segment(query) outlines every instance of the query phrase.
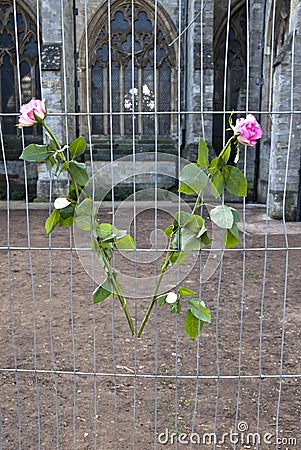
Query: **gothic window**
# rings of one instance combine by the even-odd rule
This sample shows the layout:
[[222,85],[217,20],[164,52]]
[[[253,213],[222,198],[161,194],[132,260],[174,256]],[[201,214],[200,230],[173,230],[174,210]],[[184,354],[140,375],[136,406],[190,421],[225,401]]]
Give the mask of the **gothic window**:
[[[231,16],[229,27],[228,40],[228,46],[226,46],[227,30],[227,18],[224,20],[223,25],[218,27],[220,31],[216,35],[214,45],[214,108],[215,111],[232,110],[244,110],[246,102],[246,94],[245,90],[246,82],[246,41],[247,33],[245,4],[239,3]],[[221,148],[223,144],[223,134],[224,127],[223,122],[224,118],[224,114],[215,114],[213,126],[213,143],[215,148]],[[225,59],[227,56],[227,72],[225,73]],[[225,92],[224,88],[224,83],[225,75],[227,82]],[[225,53],[228,48],[228,54]]]
[[[154,12],[136,1],[133,10],[131,2],[123,2],[114,6],[109,27],[107,17],[102,17],[98,23],[97,30],[91,41],[90,53],[92,110],[93,114],[92,130],[94,135],[108,135],[111,131],[115,135],[129,135],[133,133],[133,124],[135,135],[152,135],[155,131],[154,113],[173,111],[177,101],[172,94],[175,89],[175,82],[176,78],[175,69],[176,64],[174,47],[168,47],[171,39],[164,25],[159,19],[155,31],[155,23]],[[168,135],[172,133],[172,123],[173,119],[171,114],[161,114],[158,121],[158,133],[162,135]],[[112,113],[111,120],[108,113]],[[155,79],[157,84],[155,88]]]
[[[18,4],[14,16],[13,2],[10,1],[0,0],[0,100],[1,112],[11,114],[18,112],[20,107],[19,82],[20,80],[21,98],[22,103],[29,101],[33,96],[40,97],[40,91],[37,40],[36,25],[26,12],[22,10]],[[2,130],[5,135],[15,135],[17,131],[16,125],[16,116],[6,115],[2,117]],[[31,129],[30,133],[38,133],[38,129]],[[18,42],[16,42],[16,33],[18,37]],[[18,50],[19,60],[17,60],[17,52]],[[17,30],[15,30],[15,21],[17,26]]]

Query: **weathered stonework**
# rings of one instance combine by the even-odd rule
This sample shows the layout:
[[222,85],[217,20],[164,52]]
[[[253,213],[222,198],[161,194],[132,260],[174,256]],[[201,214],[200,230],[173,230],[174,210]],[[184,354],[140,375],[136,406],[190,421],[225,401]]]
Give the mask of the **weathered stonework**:
[[294,9],[295,21],[290,25],[293,26],[276,58],[274,62],[274,100],[273,109],[278,112],[273,115],[271,131],[271,155],[270,168],[271,170],[269,200],[270,215],[274,218],[281,218],[285,217],[289,220],[296,220],[298,194],[300,191],[300,173],[301,153],[300,149],[301,133],[301,119],[299,114],[290,115],[290,111],[300,111],[301,103],[301,84],[300,79],[296,74],[300,73],[301,67],[301,58],[300,51],[301,39],[299,34],[300,30],[301,14],[300,4]]
[[[139,136],[140,142],[135,142],[136,151],[143,145],[142,153],[153,150],[156,144],[159,151],[176,154],[181,147],[181,156],[193,160],[196,156],[199,137],[206,139],[213,157],[217,128],[219,143],[224,138],[220,131],[224,128],[223,120],[233,107],[240,116],[253,111],[263,127],[264,137],[256,148],[242,149],[240,168],[245,168],[249,184],[248,198],[264,203],[268,200],[271,217],[282,218],[284,205],[286,219],[296,218],[298,199],[301,195],[300,180],[301,81],[300,77],[301,69],[301,0],[280,2],[273,0],[250,0],[248,14],[244,11],[247,3],[243,0],[231,0],[231,14],[228,13],[229,0],[183,0],[162,0],[156,3],[152,0],[145,0],[145,8],[154,12],[156,4],[158,15],[170,29],[169,40],[174,39],[173,47],[176,57],[173,74],[171,78],[172,107],[177,113],[179,104],[182,113],[177,115],[168,138],[174,141],[172,145],[162,136],[155,145]],[[90,60],[89,36],[98,30],[99,19],[118,4],[123,4],[127,0],[114,0],[110,2],[95,0],[46,0],[40,3],[39,15],[35,9],[37,4],[28,0],[16,0],[29,12],[30,18],[39,17],[40,27],[42,94],[46,101],[49,114],[48,122],[61,143],[71,142],[78,134],[82,134],[92,142],[91,153],[100,166],[111,155],[109,143],[105,144],[103,140],[106,136],[91,135],[91,90],[92,82]],[[49,177],[44,167],[38,166],[37,198],[49,198]],[[118,144],[118,136],[114,136],[114,157],[131,151],[130,146]],[[228,73],[224,74],[227,26],[233,48],[228,48]],[[54,194],[63,192],[66,183],[65,179],[53,184]],[[244,21],[247,16],[249,21],[246,28]],[[10,165],[14,177],[16,169]],[[178,104],[178,92],[182,100]],[[225,94],[228,102],[223,100]]]
[[[187,94],[187,103],[186,107],[189,112],[186,119],[186,146],[185,157],[192,160],[195,156],[197,147],[200,137],[206,140],[209,146],[211,146],[212,132],[212,116],[211,112],[213,108],[213,9],[214,2],[211,0],[203,4],[199,1],[195,2],[189,2],[187,24],[193,22],[187,31]],[[202,7],[204,8],[199,15]]]

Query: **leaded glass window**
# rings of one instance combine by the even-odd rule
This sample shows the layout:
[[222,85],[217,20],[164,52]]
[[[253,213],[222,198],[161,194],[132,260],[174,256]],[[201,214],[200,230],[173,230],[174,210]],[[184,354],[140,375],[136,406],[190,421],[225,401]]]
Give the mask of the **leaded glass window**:
[[[214,110],[218,112],[225,109],[229,111],[234,110],[244,110],[246,105],[246,83],[247,51],[246,42],[247,36],[246,13],[245,5],[241,4],[241,8],[237,8],[231,17],[229,26],[228,45],[227,44],[227,24],[228,18],[225,16],[223,23],[218,25],[214,45]],[[214,114],[213,131],[213,144],[215,149],[222,148],[225,136],[223,136],[224,124],[225,119],[224,114]],[[225,74],[225,59],[227,56],[227,68]],[[225,76],[227,81],[225,91],[224,87]],[[227,123],[228,117],[225,118]]]
[[[15,20],[13,8],[13,2],[0,0],[0,97],[1,113],[18,113],[20,105],[19,86],[18,80],[20,79],[21,89],[21,102],[24,103],[30,100],[33,96],[40,97],[40,89],[38,59],[37,36],[36,27],[34,22],[26,12],[24,12],[17,3],[16,22],[17,26],[19,62],[17,60],[17,54]],[[1,117],[2,125],[2,130],[5,135],[15,135],[17,132],[15,116],[6,115]],[[30,132],[37,134],[39,129],[33,127]]]
[[[156,28],[154,14],[150,9],[146,10],[142,4],[136,2],[133,10],[131,2],[124,2],[112,8],[110,27],[106,16],[102,17],[98,23],[97,32],[92,36],[90,50],[91,84],[91,100],[93,116],[92,127],[93,135],[108,135],[111,131],[115,135],[129,135],[133,133],[133,125],[135,135],[153,135],[155,131],[155,113],[174,111],[176,100],[171,93],[176,91],[175,87],[176,77],[175,71],[176,61],[174,46],[167,45],[172,42],[165,25],[158,20]],[[158,127],[158,133],[162,135],[168,135],[172,133],[172,114],[159,114]],[[110,121],[109,112],[113,113]]]

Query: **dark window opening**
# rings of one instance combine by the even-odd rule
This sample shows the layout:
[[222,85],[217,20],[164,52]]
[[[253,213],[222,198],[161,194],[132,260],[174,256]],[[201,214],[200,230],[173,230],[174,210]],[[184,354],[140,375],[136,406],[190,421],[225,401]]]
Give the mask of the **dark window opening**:
[[[155,112],[165,111],[168,113],[160,115],[158,122],[158,133],[167,135],[171,134],[171,116],[168,112],[172,110],[171,96],[172,82],[172,71],[175,64],[175,57],[174,50],[168,46],[169,43],[158,25],[155,38],[155,23],[154,16],[149,12],[144,11],[141,5],[137,4],[133,11],[130,3],[122,4],[113,12],[109,30],[106,18],[99,27],[100,31],[91,43],[91,53],[90,58],[92,83],[91,87],[92,109],[93,114],[92,129],[93,135],[107,135],[111,133],[115,135],[155,135]],[[109,34],[111,38],[111,46],[109,46]],[[111,70],[109,71],[109,62],[111,62]],[[156,41],[156,52],[153,50]],[[132,25],[134,25],[134,33],[132,33]],[[111,51],[111,57],[109,57],[109,47]],[[155,56],[157,61],[154,67]],[[155,90],[155,81],[158,85]]]

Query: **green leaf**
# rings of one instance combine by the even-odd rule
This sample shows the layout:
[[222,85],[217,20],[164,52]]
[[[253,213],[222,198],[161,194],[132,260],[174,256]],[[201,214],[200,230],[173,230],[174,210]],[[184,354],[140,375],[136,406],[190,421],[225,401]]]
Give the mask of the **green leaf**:
[[49,156],[48,157],[45,162],[46,163],[46,167],[49,172],[51,172],[53,167],[56,163],[56,159],[51,155]]
[[208,149],[207,145],[204,140],[200,139],[198,149],[198,154],[197,165],[203,168],[204,168],[208,167],[209,163],[208,156]]
[[211,323],[211,315],[210,311],[205,305],[204,301],[200,299],[196,298],[193,298],[189,300],[189,308],[191,312],[196,318],[202,320],[200,321]]
[[164,295],[157,297],[157,305],[160,307],[165,305],[166,303],[167,294],[164,294]]
[[74,219],[74,208],[72,205],[68,205],[67,207],[60,209],[59,210],[60,216],[60,220],[59,222],[60,226],[65,226],[63,227],[71,226],[73,225]]
[[198,319],[192,314],[190,310],[188,310],[184,321],[184,329],[187,335],[192,339],[196,339],[199,334],[203,328],[204,322]]
[[172,314],[178,314],[182,311],[181,310],[182,305],[180,301],[176,301],[175,303],[171,304],[170,305],[170,309]]
[[173,220],[174,227],[179,227],[177,226],[184,227],[185,227],[187,223],[191,220],[191,214],[186,212],[180,211],[175,214],[174,221]]
[[65,161],[63,165],[61,166],[60,173],[61,173],[68,170],[69,169],[70,161]]
[[179,297],[187,296],[188,295],[192,295],[196,294],[195,292],[183,286],[180,286],[178,289],[178,293]]
[[58,210],[56,209],[54,209],[51,214],[46,220],[45,225],[45,229],[47,234],[51,233],[60,220],[60,214]]
[[206,233],[205,221],[202,217],[198,215],[182,212],[176,214],[175,218],[174,223],[180,225],[180,230],[176,233],[172,243],[172,248],[178,249],[179,243],[179,235],[180,237],[180,249],[184,252],[196,250],[200,250],[202,245],[201,240],[201,236]]
[[224,175],[225,183],[226,190],[230,193],[236,196],[246,196],[247,194],[247,181],[245,177],[241,171],[237,168],[233,166],[225,166],[222,170]]
[[112,291],[111,290],[106,288],[107,287],[109,287],[109,282],[107,279],[102,285],[98,286],[93,293],[93,298],[94,304],[100,303],[101,302],[107,298],[112,294]]
[[117,239],[115,243],[115,247],[122,251],[130,251],[134,250],[134,240],[132,236],[128,234],[125,235],[119,239]]
[[92,229],[95,218],[95,211],[92,217],[92,200],[89,198],[85,198],[80,204],[76,206],[75,211],[75,223],[80,229],[85,230],[90,230]]
[[180,229],[177,229],[177,230],[173,237],[171,244],[171,249],[176,251],[177,253],[180,249]]
[[103,268],[105,268],[105,264],[102,253],[99,247],[99,244],[96,239],[93,239],[91,243],[91,246],[94,253],[98,261]]
[[241,221],[241,219],[239,211],[232,207],[230,207],[231,210],[233,215],[234,221],[234,223],[237,223]]
[[69,162],[69,166],[68,170],[70,174],[73,181],[74,182],[81,186],[85,186],[89,179],[86,169],[86,167],[84,163],[80,163],[76,161],[73,160]]
[[190,251],[200,250],[201,244],[200,239],[196,236],[195,232],[190,231],[189,229],[183,228],[180,235],[181,237],[181,250],[185,252]]
[[228,206],[224,205],[218,205],[210,211],[210,217],[213,222],[218,226],[222,228],[231,228],[234,222],[234,220],[233,215],[231,210]]
[[96,225],[95,232],[98,238],[104,239],[112,234],[113,230],[112,224],[108,223],[102,223]]
[[73,225],[74,221],[74,217],[70,215],[71,216],[69,216],[65,218],[61,217],[59,222],[60,226],[66,227],[71,226]]
[[59,208],[60,216],[64,219],[69,218],[71,215],[73,218],[74,212],[74,207],[71,205],[69,205],[64,208],[60,209]]
[[191,215],[190,218],[189,222],[185,225],[185,228],[193,232],[199,237],[207,230],[204,225],[205,223],[204,219],[201,216],[197,215],[193,214],[195,215]]
[[222,158],[218,156],[212,160],[208,169],[210,174],[213,175],[225,165],[225,163]]
[[112,243],[116,241],[117,235],[118,234],[114,234],[114,233],[110,235],[108,235],[104,240],[103,238],[102,243]]
[[208,177],[200,167],[196,163],[192,163],[185,166],[181,172],[179,176],[180,184],[178,191],[185,194],[198,194],[204,190],[206,186],[208,181]]
[[174,265],[181,264],[185,261],[186,257],[186,252],[182,251],[174,251],[173,253],[172,251],[170,258],[170,262]]
[[84,153],[86,149],[86,143],[85,139],[81,136],[80,136],[71,143],[69,148],[70,154],[72,158],[73,159],[80,155]]
[[224,191],[225,186],[224,177],[221,171],[219,170],[218,170],[213,174],[210,185],[211,189],[212,192],[216,199],[217,198],[221,196],[221,195]]
[[239,232],[238,228],[236,224],[233,224],[232,228],[227,230],[227,231],[224,237],[224,241],[226,246],[226,248],[232,248],[236,246],[240,241]]
[[165,230],[164,234],[166,235],[164,236],[170,237],[172,235],[174,228],[174,226],[170,225],[172,226],[168,226]]
[[20,159],[24,160],[28,162],[42,162],[46,161],[47,158],[53,154],[53,152],[49,150],[48,146],[35,144],[31,144],[24,148],[24,149],[20,157]]
[[202,243],[201,247],[203,248],[203,247],[211,244],[211,241],[209,237],[208,236],[207,232],[206,231],[203,235],[202,233],[201,239],[201,243]]
[[120,235],[120,234],[119,230],[115,227],[111,226],[113,225],[109,223],[100,223],[102,224],[97,224],[96,227],[95,231],[97,236],[101,239],[104,240],[111,237],[114,234],[116,237]]

